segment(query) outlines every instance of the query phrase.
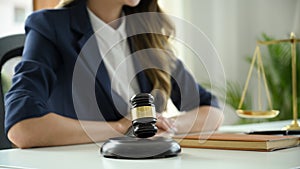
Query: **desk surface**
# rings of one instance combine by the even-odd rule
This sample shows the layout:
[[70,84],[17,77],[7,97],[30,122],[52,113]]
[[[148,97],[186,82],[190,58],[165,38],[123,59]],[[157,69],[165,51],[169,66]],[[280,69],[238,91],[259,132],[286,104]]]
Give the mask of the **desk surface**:
[[[99,151],[100,147],[96,144],[86,144],[82,145],[67,146],[29,149],[13,149],[0,151],[0,168],[15,168],[19,169],[24,168],[43,168],[47,169],[60,168],[70,168],[74,169],[79,168],[88,168],[121,169],[128,169],[139,168],[148,169],[166,168],[179,169],[184,168],[188,169],[193,168],[203,168],[208,169],[225,168],[234,169],[232,168],[245,169],[249,168],[262,169],[293,169],[300,168],[300,147],[291,148],[272,152],[237,151],[229,150],[198,149],[188,148],[183,148],[181,153],[178,157],[150,160],[124,160],[103,158]],[[241,131],[258,130],[257,125],[242,125],[240,126],[225,126],[221,127],[220,131]],[[261,125],[265,129],[271,126],[280,126],[290,123],[286,121],[287,122],[266,123]]]

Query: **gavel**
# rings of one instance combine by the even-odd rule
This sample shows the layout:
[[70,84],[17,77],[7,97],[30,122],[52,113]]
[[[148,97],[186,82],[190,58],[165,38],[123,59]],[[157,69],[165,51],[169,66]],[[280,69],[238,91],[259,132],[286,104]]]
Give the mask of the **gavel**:
[[157,133],[158,129],[155,125],[157,120],[156,115],[156,110],[154,104],[154,98],[151,94],[145,93],[141,93],[136,95],[135,95],[130,99],[131,107],[132,125],[129,129],[125,137],[121,137],[111,138],[103,144],[100,151],[103,156],[108,158],[129,159],[163,158],[177,156],[181,151],[180,145],[175,141],[169,138],[160,137],[156,137],[149,139],[146,138],[154,136]]
[[132,125],[133,135],[139,138],[146,138],[154,136],[157,133],[158,129],[155,124],[157,120],[156,115],[156,111],[154,103],[153,105],[154,99],[154,98],[151,94],[147,93],[140,93],[136,95],[135,95],[130,99],[131,107]]

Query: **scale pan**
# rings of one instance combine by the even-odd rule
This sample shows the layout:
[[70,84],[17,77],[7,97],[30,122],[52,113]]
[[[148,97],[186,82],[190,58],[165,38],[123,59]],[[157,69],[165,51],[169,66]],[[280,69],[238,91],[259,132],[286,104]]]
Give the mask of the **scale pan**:
[[240,109],[236,110],[237,115],[243,118],[272,118],[276,117],[279,114],[279,110],[267,110],[263,111],[249,110],[245,110]]

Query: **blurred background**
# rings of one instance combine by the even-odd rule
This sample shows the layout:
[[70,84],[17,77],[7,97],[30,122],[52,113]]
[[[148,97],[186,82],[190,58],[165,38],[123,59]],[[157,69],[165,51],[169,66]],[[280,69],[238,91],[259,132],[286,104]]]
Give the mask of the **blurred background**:
[[[235,114],[235,110],[239,101],[241,91],[245,82],[250,65],[249,58],[251,58],[255,48],[257,40],[284,39],[289,38],[291,32],[295,32],[296,36],[300,37],[300,0],[214,0],[159,0],[159,3],[166,13],[179,18],[191,24],[204,33],[214,46],[219,56],[221,65],[214,65],[214,57],[211,61],[211,65],[203,65],[200,60],[195,60],[196,57],[191,50],[180,44],[176,44],[179,56],[190,70],[198,81],[209,89],[211,85],[216,85],[218,90],[211,91],[218,95],[222,95],[221,102],[226,103],[225,110],[225,124],[234,124],[258,121],[241,119]],[[0,0],[0,18],[1,22],[0,31],[0,38],[12,34],[24,33],[24,22],[27,16],[35,10],[54,7],[58,2],[58,0]],[[270,48],[262,48],[262,55],[268,59],[264,59],[265,64],[274,63],[273,68],[280,67],[280,59],[290,59],[286,57],[282,58],[281,55],[289,55],[289,45],[281,45]],[[212,70],[224,69],[226,84],[210,84],[209,77],[205,66],[212,67]],[[272,93],[282,93],[282,89],[278,90],[278,88],[285,88],[287,93],[291,93],[291,88],[289,83],[285,86],[276,86],[283,84],[275,80],[270,84],[277,87],[271,93],[275,108],[282,109],[283,105],[281,100],[276,100],[279,96]],[[286,107],[278,118],[272,120],[290,119],[292,117],[291,106],[291,98],[288,96],[280,98],[286,100]],[[276,68],[267,78],[286,76],[290,77],[290,71],[282,73],[282,70],[276,74]],[[255,96],[256,87],[255,83],[250,83],[249,93]],[[251,109],[255,99],[251,97],[244,106]],[[7,74],[13,74],[7,70],[14,65],[10,63],[3,71]],[[274,52],[279,57],[276,63],[270,55]],[[224,76],[212,73],[209,73],[213,76]],[[189,43],[193,43],[195,39],[191,38]],[[291,64],[288,64],[286,69],[290,69]],[[223,98],[224,94],[225,92],[227,99]],[[184,32],[188,30],[180,30]]]

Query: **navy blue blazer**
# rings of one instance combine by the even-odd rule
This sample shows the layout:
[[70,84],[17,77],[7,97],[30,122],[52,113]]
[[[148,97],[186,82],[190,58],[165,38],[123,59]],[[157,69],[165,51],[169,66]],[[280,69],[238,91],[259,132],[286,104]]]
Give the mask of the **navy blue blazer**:
[[[89,67],[85,67],[85,72],[93,75],[87,76],[83,74],[76,75],[77,81],[83,81],[78,86],[74,85],[74,70],[78,57],[87,58],[101,58],[97,45],[84,49],[85,45],[94,32],[92,28],[85,4],[82,1],[65,8],[50,10],[44,10],[35,12],[28,17],[25,24],[26,38],[22,60],[16,67],[12,86],[5,98],[5,106],[6,110],[5,125],[6,132],[15,124],[20,121],[25,119],[42,116],[50,112],[53,112],[63,116],[75,119],[90,120],[100,120],[115,121],[120,119],[128,113],[128,103],[112,91],[108,74],[104,64],[98,64],[97,71],[90,71]],[[181,61],[177,59],[176,68],[172,73],[172,88],[170,97],[177,108],[182,111],[190,110],[198,106],[205,105],[217,106],[216,99],[196,82],[190,74],[184,67]],[[143,71],[137,73],[137,78],[141,92],[146,92],[150,93],[153,86]],[[90,94],[90,86],[94,92]],[[95,99],[97,105],[96,109],[94,103]],[[86,64],[83,60],[81,64]]]

